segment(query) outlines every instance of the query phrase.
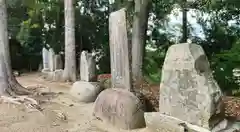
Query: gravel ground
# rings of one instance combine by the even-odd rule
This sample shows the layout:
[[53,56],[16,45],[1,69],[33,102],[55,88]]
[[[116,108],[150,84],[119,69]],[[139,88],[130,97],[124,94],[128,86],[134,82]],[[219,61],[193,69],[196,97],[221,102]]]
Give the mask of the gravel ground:
[[[54,92],[62,92],[63,94],[58,95],[58,97],[51,99],[49,102],[42,105],[44,109],[42,112],[38,111],[29,112],[23,105],[17,105],[2,103],[0,105],[0,131],[3,132],[128,132],[130,131],[119,130],[115,128],[105,124],[95,119],[91,116],[92,112],[93,103],[85,104],[79,103],[72,97],[67,94],[71,86],[71,85],[66,83],[52,82],[45,81],[37,74],[27,74],[17,78],[23,86],[32,86],[41,85],[50,88]],[[145,128],[144,129],[134,130],[130,132],[150,132]]]

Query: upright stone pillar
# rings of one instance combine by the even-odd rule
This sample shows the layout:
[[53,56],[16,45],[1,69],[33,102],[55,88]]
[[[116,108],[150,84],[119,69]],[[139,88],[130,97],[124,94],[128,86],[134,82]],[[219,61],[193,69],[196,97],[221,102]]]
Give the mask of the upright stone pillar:
[[49,50],[49,67],[50,71],[55,71],[55,67],[54,60],[55,53],[53,49],[51,47]]
[[112,84],[112,88],[107,89],[100,93],[96,100],[94,104],[93,113],[94,116],[99,119],[103,122],[114,126],[123,129],[128,129],[126,130],[140,128],[145,126],[144,115],[144,106],[140,100],[131,91],[130,71],[129,60],[128,41],[127,37],[126,20],[126,11],[124,8],[110,14],[109,21],[110,48],[111,58],[111,66]]
[[89,103],[90,102],[94,102],[98,95],[102,90],[98,82],[96,82],[96,65],[95,60],[91,53],[86,52],[88,51],[84,51],[81,53],[80,62],[80,77],[81,81],[78,81],[74,83],[70,91],[70,94],[75,97],[81,102]]
[[91,53],[86,52],[88,51],[84,51],[81,53],[80,64],[80,77],[81,81],[85,81],[90,82],[96,81],[96,64],[94,58]]
[[121,9],[121,10],[111,13],[109,19],[109,29],[110,41],[111,67],[112,83],[112,87],[115,88],[121,88],[126,89],[130,91],[131,87],[130,78],[130,72],[128,44],[127,32],[126,25],[126,13],[125,9]]
[[42,51],[42,56],[43,66],[43,70],[48,70],[49,68],[49,51],[45,48],[43,48]]
[[62,59],[60,54],[57,54],[54,56],[54,60],[55,70],[63,69],[63,64]]

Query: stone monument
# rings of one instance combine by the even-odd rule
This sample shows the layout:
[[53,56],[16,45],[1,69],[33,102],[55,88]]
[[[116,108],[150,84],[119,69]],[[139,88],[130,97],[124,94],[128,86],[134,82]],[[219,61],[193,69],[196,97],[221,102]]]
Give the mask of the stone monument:
[[131,89],[130,69],[129,58],[129,53],[128,49],[129,49],[127,34],[125,9],[121,9],[121,10],[111,13],[109,19],[109,32],[110,38],[109,36],[110,44],[111,72],[112,77],[111,80],[112,84],[112,88],[122,88],[130,91]]
[[96,63],[94,59],[94,58],[91,53],[89,53],[86,51],[82,51],[80,61],[80,77],[81,81],[85,81],[89,82],[96,81]]
[[133,129],[140,128],[145,126],[144,115],[144,106],[140,100],[134,94],[130,92],[131,90],[131,86],[129,58],[128,43],[126,24],[126,11],[124,8],[110,14],[109,21],[110,48],[111,58],[111,76],[112,88],[107,89],[100,93],[100,94],[96,100],[94,106],[93,114],[97,119],[101,119],[104,123],[113,125],[113,126],[124,129]]
[[90,102],[94,102],[96,99],[98,95],[102,90],[99,83],[97,82],[96,81],[96,64],[94,58],[91,53],[89,53],[86,51],[82,51],[80,61],[80,78],[81,80],[74,83],[70,91],[70,94],[75,97],[81,102],[89,103]]
[[54,62],[55,68],[56,70],[63,69],[63,62],[60,54],[56,54],[54,57]]
[[187,131],[202,132],[219,132],[227,127],[221,124],[225,124],[223,119],[221,116],[217,116],[220,112],[219,105],[222,97],[222,93],[218,85],[214,79],[212,74],[208,60],[201,46],[194,44],[184,43],[182,44],[177,44],[173,45],[168,49],[162,70],[162,74],[160,86],[159,113],[145,113],[145,118],[147,126],[155,129],[155,131],[160,132],[164,130],[168,132],[183,132]]
[[45,48],[43,48],[42,51],[42,59],[43,67],[43,71],[45,71],[49,70],[49,51]]
[[55,67],[54,60],[55,56],[54,58],[55,54],[55,53],[53,49],[51,47],[49,50],[49,60],[48,58],[49,62],[49,68],[51,72],[55,71]]

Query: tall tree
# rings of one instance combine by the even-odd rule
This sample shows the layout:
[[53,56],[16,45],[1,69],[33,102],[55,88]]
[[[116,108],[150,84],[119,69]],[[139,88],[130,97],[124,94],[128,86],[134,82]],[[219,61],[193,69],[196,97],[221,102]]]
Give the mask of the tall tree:
[[63,80],[68,81],[76,81],[76,59],[75,42],[75,12],[73,4],[74,4],[73,0],[64,0],[65,20],[65,66],[63,76]]
[[187,20],[187,10],[188,12],[187,7],[187,0],[182,0],[181,6],[182,10],[182,37],[181,42],[183,43],[187,42],[188,37],[188,33]]
[[5,93],[7,93],[13,96],[14,96],[17,94],[28,94],[31,92],[21,86],[13,75],[11,65],[10,57],[9,44],[9,40],[7,26],[7,16],[6,1],[4,0],[0,0],[0,58],[1,56],[0,60],[1,70],[0,68],[1,74],[0,72],[1,78],[1,82],[0,82],[2,94]]
[[132,36],[132,59],[131,57],[132,63],[131,67],[132,69],[132,76],[133,80],[135,83],[136,84],[142,80],[142,72],[144,52],[146,41],[147,30],[148,22],[149,10],[149,6],[150,6],[152,1],[150,0],[135,0],[134,15],[133,21]]

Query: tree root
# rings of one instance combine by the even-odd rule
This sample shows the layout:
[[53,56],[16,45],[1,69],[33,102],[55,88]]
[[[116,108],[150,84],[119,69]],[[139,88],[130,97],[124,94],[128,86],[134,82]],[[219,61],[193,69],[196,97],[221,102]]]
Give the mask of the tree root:
[[34,93],[34,92],[28,89],[27,89],[20,85],[14,77],[12,77],[12,79],[8,81],[9,83],[8,89],[7,90],[8,94],[12,96],[21,95],[29,95]]
[[4,96],[0,96],[1,102],[8,103],[12,104],[19,105],[23,104],[28,110],[33,111],[42,111],[42,110],[38,103],[35,99],[25,96],[18,96],[14,98],[15,97]]
[[[42,111],[42,109],[40,106],[41,99],[36,99],[39,97],[50,95],[54,95],[56,94],[49,91],[51,90],[47,87],[39,85],[33,86],[31,86],[27,88],[25,88],[21,85],[20,85],[16,79],[16,78],[10,76],[8,79],[8,86],[9,87],[5,88],[5,93],[2,94],[4,95],[0,95],[0,101],[17,105],[24,105],[28,110],[33,111]],[[45,88],[50,90],[45,92],[44,92],[38,89],[41,88]]]
[[[50,88],[46,87],[47,86],[36,84],[38,85],[32,86],[27,86],[26,88],[19,84],[15,78],[12,78],[11,81],[9,79],[8,83],[9,81],[9,85],[7,89],[6,90],[7,93],[11,96],[16,97],[17,95],[21,96],[28,95],[42,95],[48,93],[52,93]],[[44,92],[37,90],[41,88],[47,89],[49,90]]]
[[42,91],[38,91],[39,86],[35,86],[34,88],[25,88],[19,84],[15,78],[14,78],[10,80],[12,81],[8,81],[9,83],[8,88],[5,89],[5,93],[6,92],[4,95],[0,96],[0,100],[3,102],[9,103],[17,105],[19,105],[23,104],[28,110],[33,111],[41,111],[42,109],[39,104],[38,101],[31,97],[34,97],[38,95],[44,95],[40,92]]

